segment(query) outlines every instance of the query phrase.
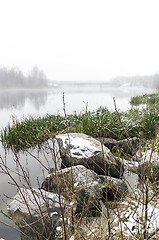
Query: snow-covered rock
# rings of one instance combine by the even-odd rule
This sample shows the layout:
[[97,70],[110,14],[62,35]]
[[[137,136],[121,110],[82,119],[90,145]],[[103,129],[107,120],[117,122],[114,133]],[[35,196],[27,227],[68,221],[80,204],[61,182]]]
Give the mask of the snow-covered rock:
[[47,237],[51,236],[51,239],[55,239],[56,229],[57,227],[61,226],[61,220],[60,220],[62,208],[65,206],[65,201],[64,197],[58,195],[58,194],[47,192],[43,190],[21,188],[15,196],[9,206],[8,211],[13,220],[19,227],[22,233],[20,238],[23,240],[30,238],[34,240],[47,238]]
[[59,145],[59,149],[61,156],[62,162],[62,166],[65,167],[69,167],[72,165],[82,165],[93,170],[97,173],[99,174],[108,175],[119,178],[119,177],[123,175],[123,171],[124,171],[123,167],[121,163],[110,151],[107,147],[101,145],[101,142],[87,135],[78,133],[71,133],[67,134],[61,134],[56,136],[56,139]]

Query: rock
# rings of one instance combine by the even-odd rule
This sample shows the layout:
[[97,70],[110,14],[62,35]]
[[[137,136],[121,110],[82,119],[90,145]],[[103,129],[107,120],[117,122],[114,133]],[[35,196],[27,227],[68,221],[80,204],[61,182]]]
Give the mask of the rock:
[[128,192],[129,192],[128,187],[125,181],[123,180],[125,179],[119,179],[108,176],[104,176],[102,175],[100,176],[103,182],[102,189],[104,190],[104,194],[107,195],[108,199],[112,199],[112,198],[114,199],[125,196]]
[[137,151],[139,147],[139,139],[135,137],[132,138],[121,140],[117,142],[117,146],[123,150],[125,154],[126,153],[129,154],[133,156]]
[[117,145],[118,140],[117,142],[117,140],[111,138],[107,138],[101,137],[102,138],[97,137],[96,139],[101,142],[101,143],[112,151],[114,147],[118,146]]
[[[101,138],[102,143],[112,151],[117,149],[118,148],[122,150],[124,152],[122,153],[130,154],[132,156],[137,152],[139,145],[139,139],[135,137],[132,138],[126,139],[125,139],[117,141],[117,140],[109,138]],[[98,137],[97,139],[100,141],[100,140]]]
[[67,134],[61,134],[56,136],[57,141],[59,145],[60,155],[61,153],[62,165],[64,167],[69,167],[72,165],[82,165],[86,167],[87,168],[91,169],[97,173],[103,175],[109,175],[113,177],[119,178],[123,175],[124,169],[121,163],[110,151],[107,147],[101,145],[101,143],[97,140],[87,135],[78,133],[70,133],[69,135]]
[[78,166],[69,167],[58,171],[58,172],[50,174],[49,175],[44,181],[42,184],[41,188],[47,191],[53,192],[57,192],[63,195],[71,201],[76,202],[76,207],[75,214],[84,213],[89,213],[94,214],[99,211],[100,204],[99,203],[103,196],[103,192],[101,186],[102,181],[100,177],[93,171],[89,169],[88,169],[82,165],[76,165]]
[[45,239],[55,239],[55,237],[58,233],[59,227],[60,229],[62,224],[61,221],[61,215],[65,205],[65,201],[64,197],[60,196],[60,198],[58,194],[51,193],[41,190],[21,188],[12,201],[9,206],[8,211],[16,225],[18,225],[21,231],[21,240],[27,240],[29,236],[31,240],[35,240],[40,239],[40,240]]

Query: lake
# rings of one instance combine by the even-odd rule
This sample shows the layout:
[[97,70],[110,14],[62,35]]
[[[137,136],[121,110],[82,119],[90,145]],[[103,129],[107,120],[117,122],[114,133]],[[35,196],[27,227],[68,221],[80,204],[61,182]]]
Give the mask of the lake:
[[[97,110],[101,106],[106,107],[110,110],[114,111],[114,104],[113,97],[115,98],[117,107],[120,110],[124,111],[131,107],[129,103],[131,97],[146,93],[154,93],[158,90],[147,88],[125,87],[111,87],[104,84],[97,84],[91,85],[81,84],[71,85],[56,86],[48,89],[22,90],[15,90],[0,89],[0,129],[4,128],[8,123],[12,123],[15,119],[21,120],[30,115],[34,117],[43,116],[47,114],[55,114],[59,113],[64,116],[63,92],[64,95],[65,108],[67,115],[76,111],[78,113],[85,110],[87,105],[89,111]],[[29,154],[24,154],[20,154],[20,160],[23,165],[29,172],[31,182],[33,186],[37,185],[36,177],[38,176],[41,183],[43,176],[43,167]],[[9,197],[16,195],[16,189],[13,185],[8,183],[11,180],[5,175],[0,172],[0,210],[6,211],[7,205],[10,201]],[[0,223],[0,238],[4,238],[7,240],[20,239],[19,233],[14,229],[6,226]],[[16,169],[16,162],[14,161],[15,157],[11,151],[9,151],[6,158],[7,164],[13,171]],[[5,218],[1,213],[0,215],[0,221],[15,227],[13,223]],[[0,153],[3,159],[6,157],[3,148],[0,144]],[[44,156],[40,155],[40,156],[42,163],[47,164]],[[34,150],[34,154],[38,157],[40,153]],[[17,176],[13,172],[13,176],[19,181]]]

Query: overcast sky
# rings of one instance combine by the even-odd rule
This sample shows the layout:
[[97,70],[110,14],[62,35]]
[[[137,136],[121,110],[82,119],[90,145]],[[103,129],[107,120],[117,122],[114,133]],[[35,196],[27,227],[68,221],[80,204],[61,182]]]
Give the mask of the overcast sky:
[[26,72],[36,65],[44,70],[48,78],[54,80],[108,80],[114,77],[121,75],[153,74],[159,71],[159,0],[0,0],[0,66],[9,66],[7,67],[17,66],[21,69]]

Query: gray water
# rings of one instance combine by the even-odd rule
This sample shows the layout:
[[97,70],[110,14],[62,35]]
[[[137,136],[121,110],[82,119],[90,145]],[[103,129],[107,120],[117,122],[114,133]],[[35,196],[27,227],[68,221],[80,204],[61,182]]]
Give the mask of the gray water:
[[[115,98],[118,109],[124,111],[131,107],[129,103],[131,97],[145,93],[152,93],[157,91],[154,89],[143,88],[117,87],[119,88],[108,87],[104,85],[86,86],[79,85],[73,86],[69,86],[71,85],[58,88],[43,89],[41,90],[8,90],[0,89],[0,129],[4,128],[8,123],[12,123],[16,119],[21,120],[30,115],[34,117],[43,116],[47,114],[58,114],[56,113],[64,114],[63,107],[63,91],[64,93],[64,100],[66,108],[66,113],[69,114],[75,112],[79,113],[85,110],[87,105],[89,111],[97,110],[101,106],[106,107],[110,110],[114,111],[114,105],[113,96]],[[43,178],[43,172],[44,168],[34,159],[28,154],[20,154],[20,160],[23,165],[29,172],[31,182],[33,186],[37,185],[36,177],[39,176],[39,182],[41,182]],[[6,212],[7,206],[11,199],[5,197],[5,195],[12,198],[16,193],[16,188],[12,185],[8,183],[11,180],[5,175],[0,172],[0,210]],[[20,239],[19,233],[13,228],[8,227],[0,223],[0,238],[4,238],[7,240]],[[16,164],[14,161],[14,157],[11,151],[7,155],[7,164],[12,170],[16,169]],[[0,216],[0,221],[6,223],[15,227],[13,223],[5,218],[2,213]],[[40,155],[40,158],[45,165],[47,165],[45,156]],[[4,149],[0,144],[0,154],[4,157]],[[34,154],[39,157],[38,153],[35,149]],[[17,176],[12,175],[19,181]]]
[[96,110],[101,106],[106,107],[110,110],[114,111],[114,103],[113,98],[115,98],[116,104],[118,109],[124,111],[131,107],[129,102],[131,97],[142,94],[147,93],[153,93],[157,90],[148,88],[126,87],[110,87],[103,85],[99,85],[85,86],[78,85],[74,86],[66,86],[58,88],[27,90],[6,90],[0,89],[0,128],[5,127],[8,122],[12,122],[12,119],[16,118],[20,120],[30,115],[34,116],[34,117],[46,115],[47,113],[52,114],[58,114],[56,113],[64,114],[63,107],[63,92],[67,115],[75,111],[78,113],[85,110],[87,105],[89,111]]

